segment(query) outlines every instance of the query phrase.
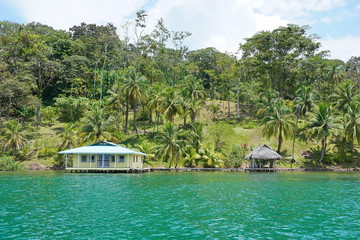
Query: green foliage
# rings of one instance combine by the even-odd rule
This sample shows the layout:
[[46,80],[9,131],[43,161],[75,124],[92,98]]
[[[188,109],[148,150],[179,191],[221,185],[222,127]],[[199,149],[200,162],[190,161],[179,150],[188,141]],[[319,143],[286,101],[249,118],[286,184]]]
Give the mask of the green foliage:
[[55,106],[57,111],[59,115],[59,120],[65,122],[76,122],[80,120],[84,115],[88,108],[89,102],[90,101],[86,98],[81,97],[77,98],[69,97],[60,97],[55,99]]
[[57,118],[56,109],[54,107],[48,106],[46,108],[42,108],[41,110],[41,114],[44,121],[48,121],[49,123],[53,123],[56,118]]
[[53,148],[49,148],[45,147],[41,149],[38,152],[38,158],[48,158],[52,157],[57,153],[57,149]]
[[[69,29],[69,31],[57,30],[39,23],[19,24],[0,21],[0,89],[0,125],[1,129],[0,142],[2,149],[12,154],[17,161],[34,157],[40,148],[40,156],[49,156],[44,149],[55,147],[65,149],[100,139],[131,142],[139,148],[146,148],[147,143],[142,144],[142,139],[147,139],[153,153],[159,146],[158,156],[171,165],[179,165],[183,159],[188,166],[234,166],[238,164],[225,158],[222,153],[241,154],[235,149],[228,149],[240,142],[258,143],[266,140],[261,137],[261,130],[266,138],[276,137],[279,151],[289,149],[289,142],[285,140],[292,136],[293,117],[303,130],[293,138],[294,148],[309,148],[299,139],[321,141],[324,161],[333,154],[342,155],[354,159],[359,149],[360,134],[359,99],[360,93],[359,57],[353,57],[346,63],[339,60],[330,59],[327,51],[319,52],[319,44],[316,35],[309,35],[309,27],[290,24],[271,31],[261,31],[248,38],[241,46],[242,55],[240,59],[229,53],[223,53],[214,48],[207,48],[189,51],[184,43],[190,33],[182,31],[172,31],[166,28],[163,20],[159,19],[154,29],[148,29],[146,11],[139,11],[131,24],[125,25],[122,39],[118,36],[116,27],[112,24],[100,25],[82,23]],[[318,102],[327,102],[331,110],[319,113]],[[130,39],[126,33],[132,29],[136,39]],[[61,166],[63,159],[55,155],[56,164]],[[56,117],[69,125],[58,124]],[[57,134],[51,129],[49,125],[56,126]],[[148,157],[148,161],[152,163],[158,159]],[[262,128],[256,123],[262,118]],[[172,122],[173,128],[163,125]],[[144,134],[137,134],[140,127]],[[40,120],[48,124],[46,129]],[[36,117],[38,123],[32,124]],[[31,144],[27,148],[27,139]]]
[[4,151],[11,151],[13,156],[15,156],[16,152],[17,152],[23,149],[27,144],[28,143],[26,138],[22,124],[15,120],[11,120],[7,122],[6,122],[4,126],[1,130],[2,134],[3,134],[2,141],[2,147]]
[[230,152],[225,159],[224,162],[225,167],[232,168],[238,168],[242,166],[245,161],[244,160],[245,155],[248,153],[249,149],[248,149],[246,144],[241,144],[243,145],[234,145],[231,150]]
[[12,157],[8,156],[4,156],[0,157],[0,171],[21,171],[25,170],[24,166],[20,163],[15,161]]

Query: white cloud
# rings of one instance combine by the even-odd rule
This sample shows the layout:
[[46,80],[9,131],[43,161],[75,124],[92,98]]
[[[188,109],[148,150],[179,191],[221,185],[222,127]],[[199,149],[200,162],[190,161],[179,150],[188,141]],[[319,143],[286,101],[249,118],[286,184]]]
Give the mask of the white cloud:
[[254,6],[258,5],[259,1],[243,0],[239,1],[229,0],[221,0],[223,1],[211,0],[183,1],[179,0],[173,1],[163,0],[159,0],[155,6],[149,10],[149,15],[153,20],[162,17],[165,21],[166,26],[170,29],[175,30],[185,30],[189,31],[193,34],[189,39],[188,43],[191,49],[196,49],[208,47],[215,47],[221,51],[228,51],[233,52],[237,51],[239,44],[244,38],[249,37],[258,31],[263,30],[272,30],[281,25],[285,25],[287,21],[277,16],[267,16],[260,13],[254,12]]
[[293,19],[301,17],[308,17],[309,12],[316,11],[326,11],[342,6],[346,4],[346,0],[286,0],[258,0],[262,2],[257,9],[261,12],[268,15],[277,15],[281,17],[289,19]]
[[320,41],[322,44],[322,49],[325,50],[331,50],[331,58],[334,59],[339,59],[345,61],[349,60],[351,56],[360,56],[360,37],[348,36],[346,37],[340,38],[334,39],[336,38],[326,38]]
[[111,22],[115,24],[122,22],[124,18],[135,13],[144,3],[147,0],[133,0],[129,1],[107,0],[12,0],[11,4],[12,4],[18,7],[22,13],[24,18],[29,22],[34,21],[50,25],[55,28],[60,29],[67,29],[75,25],[78,25],[82,22],[104,24],[108,22]]

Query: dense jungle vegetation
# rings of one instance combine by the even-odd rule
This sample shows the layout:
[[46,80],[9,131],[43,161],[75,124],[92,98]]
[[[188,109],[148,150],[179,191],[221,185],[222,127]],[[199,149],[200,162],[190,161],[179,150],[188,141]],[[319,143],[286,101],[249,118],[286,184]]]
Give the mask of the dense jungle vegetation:
[[20,24],[0,21],[0,169],[18,169],[33,161],[49,166],[63,167],[63,158],[56,153],[60,150],[80,146],[102,140],[112,141],[147,153],[146,165],[155,166],[173,166],[238,167],[244,164],[243,156],[259,144],[267,143],[284,156],[280,164],[284,166],[324,165],[359,166],[360,116],[360,56],[354,56],[346,62],[329,58],[329,51],[321,51],[318,36],[309,33],[309,27],[288,24],[271,31],[262,31],[255,34],[239,46],[239,55],[224,53],[212,47],[190,51],[185,42],[191,40],[191,33],[184,31],[170,31],[161,18],[154,29],[148,29],[146,22],[146,12],[140,11],[132,22],[125,24],[120,31],[113,24],[101,25],[82,23],[67,30],[57,30],[39,23]]

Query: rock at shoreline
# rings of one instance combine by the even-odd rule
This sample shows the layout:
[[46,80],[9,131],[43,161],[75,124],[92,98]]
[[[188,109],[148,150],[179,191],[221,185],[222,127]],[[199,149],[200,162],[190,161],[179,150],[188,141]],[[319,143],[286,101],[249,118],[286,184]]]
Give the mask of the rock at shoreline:
[[41,164],[34,162],[33,162],[29,164],[28,167],[29,170],[47,170],[50,168],[48,167],[47,167]]

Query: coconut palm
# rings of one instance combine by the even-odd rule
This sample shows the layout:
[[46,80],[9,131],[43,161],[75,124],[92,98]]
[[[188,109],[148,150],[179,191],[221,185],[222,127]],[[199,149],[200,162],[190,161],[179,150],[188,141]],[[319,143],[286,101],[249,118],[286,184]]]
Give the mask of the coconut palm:
[[88,112],[86,120],[86,123],[81,126],[81,130],[80,137],[84,142],[90,141],[93,142],[97,142],[101,140],[107,140],[118,141],[118,139],[112,135],[112,133],[108,131],[107,130],[109,124],[108,123],[110,118],[104,113],[104,109],[95,104],[94,104],[92,108],[92,111]]
[[211,112],[212,116],[212,120],[214,121],[216,120],[216,116],[219,114],[220,110],[220,109],[219,105],[213,103],[208,106],[208,110]]
[[283,104],[283,99],[278,99],[274,101],[272,107],[268,111],[268,115],[263,118],[260,125],[264,125],[263,131],[263,135],[268,138],[270,138],[273,136],[278,136],[278,147],[277,151],[280,155],[281,151],[281,148],[284,138],[288,138],[293,135],[295,127],[294,117],[290,110]]
[[179,132],[172,123],[167,123],[164,128],[159,140],[161,144],[157,152],[157,156],[158,156],[166,162],[169,161],[169,167],[171,167],[173,163],[175,168],[176,168],[184,151],[185,143],[183,139],[182,141],[179,137]]
[[59,150],[69,149],[75,147],[76,145],[76,136],[75,125],[73,124],[67,124],[65,127],[60,130],[56,132],[56,134],[60,139],[60,143],[58,146]]
[[199,80],[195,77],[193,75],[189,75],[185,77],[184,82],[184,92],[188,97],[189,98],[199,100],[204,100],[206,96],[206,93],[203,86],[201,85]]
[[344,131],[347,138],[348,139],[352,146],[351,151],[354,149],[355,141],[357,141],[359,145],[360,141],[360,107],[359,103],[352,103],[348,105],[347,104],[347,108],[345,118],[345,126]]
[[203,146],[199,153],[201,156],[201,158],[206,162],[204,163],[205,167],[218,167],[222,165],[223,165],[223,157],[224,157],[222,153],[216,151],[214,147],[208,145],[204,145],[206,146]]
[[303,85],[296,91],[296,98],[294,99],[296,111],[301,115],[299,116],[305,116],[306,112],[307,112],[311,111],[314,103],[313,102],[313,96],[312,87]]
[[305,127],[305,131],[307,135],[310,139],[314,139],[320,141],[321,141],[321,155],[318,161],[321,163],[325,155],[326,150],[329,138],[338,135],[339,131],[341,127],[339,123],[339,119],[334,115],[331,107],[325,103],[320,103],[315,107],[314,112],[309,112],[309,121]]
[[279,94],[275,91],[271,89],[270,90],[263,92],[260,97],[258,104],[258,109],[256,114],[260,116],[264,116],[266,112],[271,110],[273,108],[273,104],[274,102],[277,98]]
[[190,125],[192,126],[192,130],[189,134],[190,141],[192,146],[196,151],[198,153],[202,145],[202,144],[204,137],[204,131],[203,124],[199,123],[194,123],[196,124]]
[[122,109],[125,102],[125,95],[121,93],[122,87],[123,87],[121,83],[117,82],[119,83],[115,83],[114,86],[107,92],[110,94],[108,98],[107,99],[107,104],[112,107],[112,108],[117,110],[118,113],[120,113]]
[[[149,100],[147,104],[148,108],[150,112],[155,112],[155,123],[157,128],[158,128],[160,116],[161,106],[162,101],[163,103],[163,94],[162,89],[160,85],[157,85],[153,87],[155,88],[150,89],[152,90],[150,93]],[[155,131],[155,126],[154,129]]]
[[181,108],[180,107],[180,100],[177,93],[174,88],[171,87],[166,90],[160,106],[160,111],[165,117],[168,121],[173,123],[174,122],[174,118],[176,115],[176,114],[180,113]]
[[206,103],[202,100],[198,99],[190,99],[188,102],[187,106],[187,110],[189,113],[191,119],[191,123],[194,124],[195,124],[196,120],[196,117],[200,115],[202,109],[205,104]]
[[150,161],[155,159],[155,146],[150,142],[146,141],[142,141],[141,143],[136,145],[136,147],[139,151],[147,154],[144,159],[144,163],[151,165]]
[[[129,71],[128,75],[125,79],[124,85],[122,91],[125,95],[126,99],[127,111],[130,103],[131,104],[133,105],[134,117],[134,125],[133,130],[136,131],[137,136],[138,134],[136,117],[137,113],[137,107],[140,102],[144,92],[143,84],[146,80],[147,79],[143,76],[142,76],[132,68]],[[126,132],[124,133],[128,134],[127,127],[126,125]]]
[[24,129],[22,125],[22,124],[15,120],[11,120],[7,122],[6,122],[1,130],[3,137],[2,143],[2,147],[4,151],[11,151],[14,157],[15,157],[16,152],[21,150],[25,147],[27,143],[27,138],[26,140]]
[[344,112],[345,112],[347,108],[346,106],[359,100],[359,93],[356,92],[355,89],[354,85],[351,83],[347,82],[339,87],[340,88],[335,89],[335,93],[332,96],[332,98],[334,98],[336,102],[336,107]]

